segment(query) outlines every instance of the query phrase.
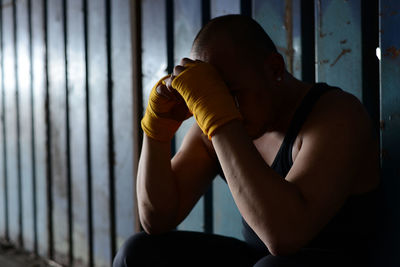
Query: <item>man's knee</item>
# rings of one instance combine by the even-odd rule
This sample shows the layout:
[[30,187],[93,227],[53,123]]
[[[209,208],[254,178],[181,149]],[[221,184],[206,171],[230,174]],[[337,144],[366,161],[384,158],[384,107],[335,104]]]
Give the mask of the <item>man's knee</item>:
[[148,247],[150,243],[151,236],[143,232],[135,234],[126,240],[123,245],[119,248],[118,252],[114,259],[113,267],[130,267],[135,263],[136,266],[142,266],[141,264],[145,259],[148,252]]

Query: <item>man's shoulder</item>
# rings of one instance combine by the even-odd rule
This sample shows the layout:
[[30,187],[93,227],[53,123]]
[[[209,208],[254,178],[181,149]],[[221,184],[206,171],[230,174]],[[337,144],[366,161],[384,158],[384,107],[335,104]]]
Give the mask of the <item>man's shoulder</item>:
[[313,129],[326,128],[333,130],[347,131],[344,134],[361,136],[368,136],[372,131],[372,122],[365,108],[358,98],[348,92],[341,90],[330,90],[322,95],[314,107],[303,129],[307,131],[312,131]]

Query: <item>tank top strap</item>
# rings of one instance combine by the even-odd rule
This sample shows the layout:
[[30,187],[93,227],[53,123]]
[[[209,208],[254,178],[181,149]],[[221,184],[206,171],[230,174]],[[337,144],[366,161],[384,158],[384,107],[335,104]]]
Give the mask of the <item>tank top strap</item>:
[[289,127],[279,150],[275,158],[271,167],[283,177],[285,177],[293,164],[292,155],[292,148],[297,136],[306,120],[308,116],[311,112],[315,104],[322,95],[328,91],[335,89],[340,90],[339,88],[330,86],[325,83],[316,83],[309,91],[303,99],[296,111],[292,119]]

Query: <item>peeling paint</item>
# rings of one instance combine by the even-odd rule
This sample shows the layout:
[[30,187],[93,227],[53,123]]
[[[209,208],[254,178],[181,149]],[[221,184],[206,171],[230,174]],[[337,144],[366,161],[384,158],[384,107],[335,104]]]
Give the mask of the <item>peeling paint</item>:
[[392,46],[386,49],[386,53],[383,55],[387,57],[387,56],[391,56],[392,59],[396,59],[399,55],[400,57],[400,48],[396,48],[395,46]]
[[327,34],[323,33],[322,28],[322,17],[321,4],[321,0],[318,0],[317,3],[318,15],[319,21],[318,19],[319,27],[319,36],[320,38],[324,38],[326,35]]
[[399,120],[400,118],[400,114],[398,113],[392,113],[394,114],[390,114],[388,117],[389,122],[390,121],[395,120]]
[[335,60],[330,66],[331,67],[333,67],[339,60],[339,59],[347,53],[350,53],[351,51],[351,49],[342,49],[342,50],[341,52]]
[[321,64],[325,64],[329,63],[329,59],[325,59],[323,60],[322,60],[318,63],[320,64],[323,65]]
[[384,12],[380,12],[379,15],[381,17],[390,16],[394,16],[399,14],[400,13],[396,10],[392,11],[388,14],[387,12],[389,12],[388,9],[386,13]]
[[385,129],[385,121],[381,120],[380,123],[380,129],[383,130]]

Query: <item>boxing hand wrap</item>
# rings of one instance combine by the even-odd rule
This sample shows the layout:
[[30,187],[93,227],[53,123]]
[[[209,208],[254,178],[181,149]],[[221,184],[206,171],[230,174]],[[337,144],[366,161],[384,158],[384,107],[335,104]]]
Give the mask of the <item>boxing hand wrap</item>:
[[199,126],[205,134],[211,139],[217,129],[221,126],[235,119],[243,119],[235,104],[235,102],[226,85],[214,67],[210,64],[202,62],[197,64],[197,62],[185,65],[185,70],[175,77],[172,83],[172,87],[177,90],[184,99],[189,109],[193,114]]
[[169,77],[169,75],[162,78],[152,89],[149,98],[148,104],[146,109],[145,114],[141,122],[142,128],[146,135],[156,140],[161,141],[170,141],[179,127],[183,121],[178,121],[161,115],[169,112],[172,107],[175,103],[163,96],[157,93],[157,87],[162,84],[166,85],[165,84],[165,79]]

